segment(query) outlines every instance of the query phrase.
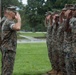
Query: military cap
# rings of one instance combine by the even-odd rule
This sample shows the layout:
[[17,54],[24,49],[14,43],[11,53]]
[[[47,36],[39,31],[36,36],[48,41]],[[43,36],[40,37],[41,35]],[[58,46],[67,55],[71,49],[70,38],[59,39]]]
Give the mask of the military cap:
[[16,11],[16,6],[12,6],[12,5],[8,7],[7,8],[7,9],[12,11]]
[[58,11],[57,9],[54,13],[54,14],[58,14],[59,16],[60,12],[59,9]]
[[74,5],[72,4],[65,4],[65,6],[66,10],[71,9],[69,10],[74,10]]
[[70,7],[70,10],[75,10],[75,8],[74,7]]
[[62,11],[66,11],[67,9],[67,4],[65,4],[64,9],[63,7]]
[[66,8],[71,7],[73,7],[73,4],[65,4],[65,6]]
[[51,11],[47,11],[45,15],[46,16],[50,15],[51,14],[53,13]]
[[66,11],[68,9],[64,7],[62,10],[62,11]]
[[76,11],[76,5],[75,3],[74,8]]

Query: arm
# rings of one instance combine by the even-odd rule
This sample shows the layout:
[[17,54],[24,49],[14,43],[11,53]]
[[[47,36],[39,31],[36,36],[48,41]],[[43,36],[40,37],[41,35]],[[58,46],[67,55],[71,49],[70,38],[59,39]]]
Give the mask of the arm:
[[64,13],[65,12],[61,12],[59,19],[61,25],[63,23]]
[[50,19],[50,24],[51,26],[53,22],[53,18],[51,14]]
[[21,29],[21,18],[19,13],[17,13],[17,16],[16,14],[15,19],[17,20],[17,24],[16,22],[15,25],[12,26],[12,29],[18,31]]
[[47,26],[47,21],[45,17],[45,21],[44,24],[46,28]]
[[70,32],[71,30],[69,23],[72,16],[72,13],[69,9],[65,14],[65,15],[67,19],[65,25],[65,30],[66,32]]

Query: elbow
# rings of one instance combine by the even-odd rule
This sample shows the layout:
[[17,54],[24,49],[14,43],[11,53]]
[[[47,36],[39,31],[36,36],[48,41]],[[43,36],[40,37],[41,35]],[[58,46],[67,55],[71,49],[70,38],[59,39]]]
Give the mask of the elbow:
[[19,25],[14,25],[13,28],[13,30],[19,31],[21,28],[21,26]]
[[16,29],[17,31],[21,31],[19,30],[22,28],[18,27]]

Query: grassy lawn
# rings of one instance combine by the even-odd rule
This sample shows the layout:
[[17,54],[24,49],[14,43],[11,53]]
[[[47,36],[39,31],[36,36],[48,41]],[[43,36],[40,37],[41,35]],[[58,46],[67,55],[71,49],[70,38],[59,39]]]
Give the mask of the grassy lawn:
[[37,33],[31,32],[33,33],[18,33],[25,36],[37,37],[45,37],[46,35],[46,33],[41,32],[43,33]]
[[31,44],[33,43],[29,44],[18,44],[17,52],[15,64],[14,69],[14,74],[12,75],[41,75],[46,72],[50,70],[51,70],[51,66],[48,58],[46,44],[44,43],[37,43]]

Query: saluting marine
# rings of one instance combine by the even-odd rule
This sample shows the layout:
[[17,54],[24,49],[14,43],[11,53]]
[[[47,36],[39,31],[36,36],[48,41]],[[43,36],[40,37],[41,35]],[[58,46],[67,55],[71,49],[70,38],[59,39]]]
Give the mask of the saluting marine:
[[57,39],[57,34],[59,26],[59,11],[56,11],[53,16],[53,25],[52,38],[52,55],[53,61],[52,59],[53,65],[54,70],[55,68],[56,74],[55,75],[59,72],[59,60],[58,62],[59,56],[58,50]]
[[53,55],[53,47],[52,42],[53,42],[52,38],[53,26],[53,15],[55,15],[51,12],[49,10],[46,14],[45,23],[46,23],[47,31],[47,42],[48,54],[50,61],[50,62],[52,66],[52,70],[47,73],[50,74],[55,74],[53,75],[57,74],[57,72],[54,66],[55,66],[54,62],[53,58],[54,60]]
[[72,31],[69,23],[71,18],[72,18],[72,11],[71,7],[68,7],[67,11],[65,13],[66,18],[64,32],[64,40],[63,49],[64,53],[63,51],[64,55],[65,60],[64,58],[65,64],[66,75],[75,75],[76,74],[74,68],[75,70],[74,66],[74,63],[72,59],[73,59],[73,54],[72,56],[73,52],[72,43],[71,44],[72,40]]
[[[16,52],[17,42],[17,36],[16,31],[20,30],[21,26],[21,20],[20,16],[18,12],[16,14],[16,7],[14,6],[9,6],[11,7],[7,7],[4,14],[4,18],[2,19],[1,28],[1,43],[2,57],[2,70],[1,75],[12,75],[13,71],[14,64]],[[17,22],[15,24],[14,20],[14,18]]]

